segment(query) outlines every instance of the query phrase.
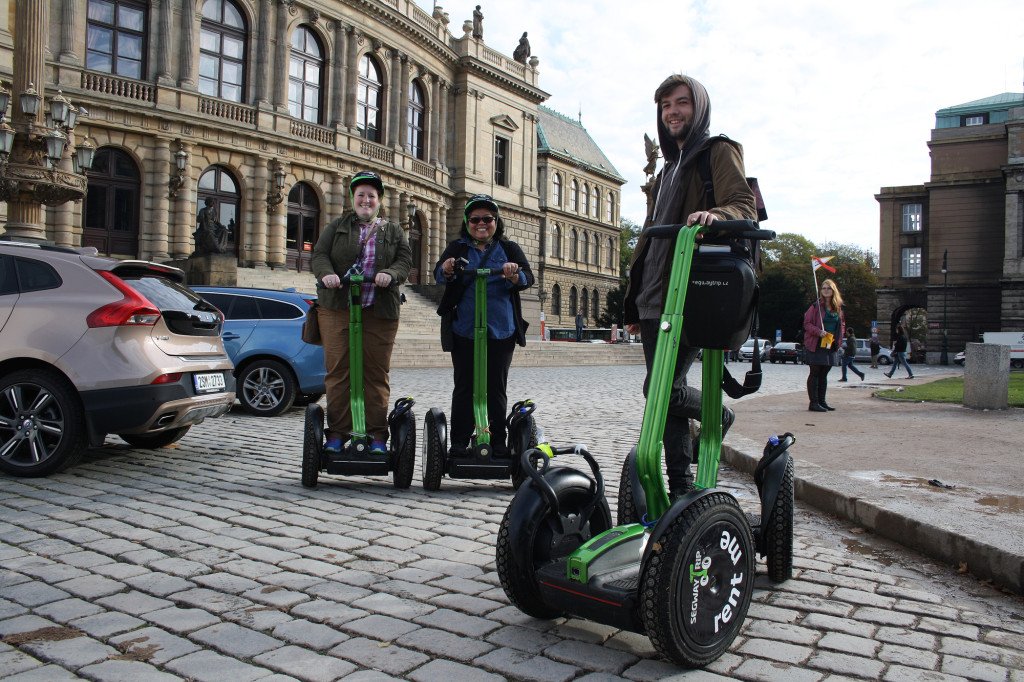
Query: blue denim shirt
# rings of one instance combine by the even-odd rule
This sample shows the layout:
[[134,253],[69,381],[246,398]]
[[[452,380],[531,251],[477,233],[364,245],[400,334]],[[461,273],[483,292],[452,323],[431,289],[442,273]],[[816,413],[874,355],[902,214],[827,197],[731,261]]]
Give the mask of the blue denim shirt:
[[[515,334],[515,327],[511,297],[512,284],[502,276],[501,268],[508,259],[500,243],[495,243],[488,256],[486,263],[482,262],[485,252],[471,246],[468,250],[466,257],[469,262],[466,267],[472,269],[490,268],[492,272],[487,279],[487,309],[488,337],[496,339],[507,339]],[[463,275],[466,281],[466,287],[456,308],[456,313],[452,328],[453,333],[462,337],[472,339],[474,335],[475,297],[475,279]],[[440,284],[446,281],[442,269],[438,267],[434,277]],[[520,284],[525,283],[525,275],[521,270],[518,274]]]

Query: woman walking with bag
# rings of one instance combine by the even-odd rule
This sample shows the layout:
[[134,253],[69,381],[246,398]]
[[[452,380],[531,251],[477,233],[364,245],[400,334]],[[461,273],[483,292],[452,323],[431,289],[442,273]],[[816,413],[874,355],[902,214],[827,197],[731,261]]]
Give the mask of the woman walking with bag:
[[805,362],[809,367],[807,386],[809,401],[809,411],[822,412],[835,410],[826,403],[827,376],[832,367],[840,364],[839,352],[841,341],[845,334],[845,321],[842,309],[842,298],[836,283],[831,279],[826,279],[820,286],[818,299],[806,310],[804,317],[804,334]]

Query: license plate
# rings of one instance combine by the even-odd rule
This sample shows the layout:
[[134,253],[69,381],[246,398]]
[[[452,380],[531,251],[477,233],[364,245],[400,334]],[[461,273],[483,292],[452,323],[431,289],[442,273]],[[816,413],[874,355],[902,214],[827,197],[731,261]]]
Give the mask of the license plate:
[[194,374],[194,382],[196,393],[209,393],[223,391],[226,387],[225,379],[223,373],[217,372],[215,373],[198,373]]

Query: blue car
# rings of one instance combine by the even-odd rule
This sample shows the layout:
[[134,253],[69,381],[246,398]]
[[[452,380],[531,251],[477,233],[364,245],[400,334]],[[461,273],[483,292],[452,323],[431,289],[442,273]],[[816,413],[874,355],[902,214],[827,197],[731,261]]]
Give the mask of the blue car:
[[318,401],[324,393],[325,369],[323,347],[302,342],[301,329],[307,311],[316,300],[315,295],[283,290],[195,285],[190,288],[223,312],[225,318],[222,330],[223,345],[235,366],[236,392],[243,408],[254,415],[275,416],[287,411],[293,404],[306,404]]

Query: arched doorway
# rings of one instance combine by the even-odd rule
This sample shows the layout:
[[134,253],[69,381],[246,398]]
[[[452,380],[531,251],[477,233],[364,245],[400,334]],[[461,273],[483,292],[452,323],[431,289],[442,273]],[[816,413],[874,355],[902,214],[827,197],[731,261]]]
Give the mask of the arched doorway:
[[313,188],[305,182],[299,182],[293,186],[288,196],[287,211],[286,256],[286,267],[301,272],[311,270],[312,251],[320,234],[320,209],[319,200]]
[[219,166],[211,166],[201,174],[198,184],[197,200],[199,206],[204,206],[207,199],[212,199],[212,206],[215,210],[216,219],[228,228],[229,234],[226,253],[239,254],[239,245],[242,241],[239,216],[240,195],[237,182],[231,173],[226,168]]
[[95,247],[100,254],[126,256],[134,258],[139,257],[139,243],[141,176],[138,168],[133,159],[124,151],[110,147],[97,150],[92,168],[87,174],[88,186],[83,213],[83,228],[82,245]]

